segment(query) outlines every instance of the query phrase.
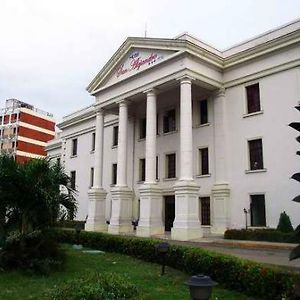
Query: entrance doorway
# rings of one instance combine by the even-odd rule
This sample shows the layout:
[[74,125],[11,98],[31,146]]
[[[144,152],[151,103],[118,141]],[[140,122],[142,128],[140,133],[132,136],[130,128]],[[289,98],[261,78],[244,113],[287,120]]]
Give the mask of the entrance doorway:
[[175,196],[166,196],[164,197],[165,201],[165,231],[171,231],[172,226],[173,228],[173,224],[175,217]]

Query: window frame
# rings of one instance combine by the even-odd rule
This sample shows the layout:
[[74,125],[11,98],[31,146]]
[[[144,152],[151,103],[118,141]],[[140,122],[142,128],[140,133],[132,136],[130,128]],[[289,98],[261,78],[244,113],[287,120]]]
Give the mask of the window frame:
[[[201,226],[212,226],[211,222],[212,220],[212,212],[211,199],[210,195],[205,196],[205,195],[199,197],[199,205],[201,220]],[[204,224],[203,211],[203,207],[202,200],[204,199],[208,200],[209,204],[209,208],[208,210],[209,214],[208,216],[209,222],[204,222],[209,224]]]
[[[210,170],[210,155],[209,146],[200,146],[202,147],[198,147],[198,172],[197,177],[206,177],[211,175]],[[202,151],[204,150],[207,149],[207,173],[203,173],[202,166]]]
[[[146,125],[147,127],[146,117],[143,117],[139,119],[139,127],[138,134],[139,132],[138,138],[139,136],[138,140],[145,140],[146,138]],[[143,127],[145,128],[142,128]]]
[[[165,153],[165,180],[173,180],[177,178],[176,175],[177,177],[177,156],[176,152],[168,152],[170,153]],[[174,161],[175,165],[174,170],[175,168],[174,175],[176,176],[170,177],[169,176],[169,158],[171,155],[175,155],[175,157]]]
[[[178,117],[177,116],[177,109],[175,107],[172,107],[165,109],[162,114],[162,133],[165,135],[177,132],[178,128],[177,121]],[[174,124],[174,129],[172,130],[171,131],[169,127],[169,131],[165,131],[165,118],[166,114],[170,112],[170,111],[174,111],[174,118],[175,116]],[[169,126],[170,128],[170,121],[168,121]]]
[[138,182],[145,182],[146,170],[146,159],[144,158],[139,158],[138,163],[138,169],[139,167],[138,174]]
[[[209,115],[208,100],[206,97],[205,99],[199,100],[198,103],[198,111],[199,115],[198,120],[198,124],[199,126],[203,126],[209,124]],[[206,122],[202,122],[202,108],[201,104],[204,102],[206,102]]]
[[[119,129],[119,125],[114,125],[112,131],[112,147],[114,148],[118,146]],[[118,129],[115,129],[116,128]]]
[[76,137],[77,138],[72,138],[71,143],[72,143],[71,150],[71,157],[76,157],[78,154],[78,138]]
[[117,163],[112,163],[111,171],[112,170],[111,185],[113,186],[117,184]]
[[91,152],[94,152],[96,147],[96,132],[92,132],[92,141],[91,148]]
[[[259,227],[263,228],[267,227],[267,220],[266,215],[267,217],[266,210],[266,197],[265,193],[253,193],[249,194],[249,202],[250,210],[249,208],[250,216],[250,227],[254,227],[258,228]],[[264,223],[262,224],[253,224],[253,210],[252,197],[256,197],[258,196],[262,196],[263,197],[264,205],[264,209],[263,213]],[[259,199],[258,201],[260,201]]]
[[90,170],[90,187],[91,189],[94,185],[94,167],[91,167]]
[[[246,172],[257,172],[266,171],[264,159],[264,151],[263,138],[261,137],[257,137],[253,138],[247,139],[247,147],[248,163],[248,167]],[[262,168],[252,168],[251,161],[250,144],[251,142],[261,140],[261,152]]]
[[70,170],[70,188],[74,190],[76,190],[76,170],[72,170],[71,172]]
[[[252,115],[262,114],[263,112],[262,104],[261,89],[261,85],[259,81],[252,81],[254,82],[249,82],[243,86],[244,90],[244,113],[243,117],[254,116]],[[248,88],[258,84],[259,102],[259,107],[260,109],[256,111],[250,112],[248,108],[248,94],[247,92]]]

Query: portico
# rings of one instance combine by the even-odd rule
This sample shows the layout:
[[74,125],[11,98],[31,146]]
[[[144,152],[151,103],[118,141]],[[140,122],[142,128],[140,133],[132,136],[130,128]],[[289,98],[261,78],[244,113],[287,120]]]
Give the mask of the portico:
[[[146,236],[159,235],[165,233],[165,200],[166,190],[175,196],[175,217],[171,231],[172,239],[187,240],[203,237],[203,230],[201,225],[200,206],[199,198],[201,189],[197,176],[197,148],[194,144],[194,107],[193,90],[202,93],[211,98],[212,106],[220,94],[214,94],[220,87],[218,80],[219,73],[215,69],[210,71],[210,78],[203,74],[209,70],[203,69],[204,73],[195,73],[195,60],[190,58],[187,53],[162,49],[149,51],[138,53],[134,50],[128,50],[127,58],[119,57],[119,63],[115,63],[115,73],[105,74],[106,68],[98,76],[98,84],[92,83],[90,87],[92,92],[96,97],[95,107],[97,114],[95,162],[95,176],[94,185],[89,192],[89,214],[86,229],[104,231],[114,234],[129,233],[133,231],[134,207],[139,206],[135,214],[138,219],[138,226],[136,232],[137,236]],[[157,145],[158,140],[170,138],[164,133],[158,134],[158,105],[164,104],[164,93],[170,91],[177,94],[179,107],[177,111],[179,120],[176,130],[179,147],[172,149],[177,154],[176,177],[169,179],[157,178],[158,167],[162,168],[165,163],[165,154],[160,154],[160,164],[157,157],[161,151]],[[103,136],[103,122],[105,113],[113,112],[118,115],[118,135],[116,184],[111,186],[109,190],[105,190],[101,184],[101,180],[103,172],[103,143],[106,143]],[[132,151],[135,156],[134,146],[129,146],[128,139],[129,135],[128,124],[130,118],[136,123],[140,116],[134,108],[144,102],[145,112],[146,134],[144,144],[144,153],[145,169],[144,181],[136,184],[134,179],[129,182],[128,175],[128,166],[136,164],[136,156],[132,162],[128,158]],[[225,226],[227,221],[226,208],[229,196],[229,188],[226,182],[225,170],[227,166],[221,166],[220,175],[215,183],[215,190],[216,199],[210,202],[216,203],[216,209],[212,208],[213,213],[217,216],[212,225],[216,233]],[[216,143],[222,144],[226,138],[226,132],[222,122],[218,125],[221,133],[216,138]],[[217,108],[217,113],[222,116],[224,99],[224,95]],[[108,223],[105,214],[109,202],[111,208]],[[222,156],[224,152],[220,152],[220,165],[223,163]],[[106,198],[107,194],[111,196],[108,203]],[[101,79],[104,84],[101,88]],[[170,102],[171,107],[175,104]]]

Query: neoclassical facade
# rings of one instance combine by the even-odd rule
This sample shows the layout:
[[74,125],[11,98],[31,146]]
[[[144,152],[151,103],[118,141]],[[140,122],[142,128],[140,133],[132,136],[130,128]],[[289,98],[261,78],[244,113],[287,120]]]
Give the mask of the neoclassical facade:
[[289,178],[297,169],[297,145],[295,133],[288,127],[289,123],[296,120],[298,116],[293,107],[300,103],[300,22],[296,21],[221,52],[186,33],[174,39],[138,38],[128,38],[116,52],[86,89],[96,99],[93,104],[65,117],[58,126],[62,131],[58,138],[48,143],[46,148],[50,157],[58,158],[70,174],[73,186],[78,190],[79,209],[78,219],[87,217],[86,230],[97,231],[107,231],[113,234],[130,233],[135,230],[137,236],[152,236],[170,232],[173,239],[190,240],[213,234],[221,234],[228,228],[241,228],[247,226],[264,228],[276,226],[281,212],[286,211],[296,226],[300,220],[296,205],[291,200],[298,192],[297,186]]

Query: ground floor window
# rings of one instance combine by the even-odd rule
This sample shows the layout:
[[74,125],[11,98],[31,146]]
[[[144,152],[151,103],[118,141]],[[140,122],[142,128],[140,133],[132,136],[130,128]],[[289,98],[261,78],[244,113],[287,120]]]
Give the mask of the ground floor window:
[[201,225],[211,225],[210,208],[210,197],[200,197],[200,201],[201,217]]
[[258,227],[266,226],[266,222],[265,203],[265,195],[261,194],[259,195],[251,195],[250,198],[250,208],[251,222],[251,226]]

